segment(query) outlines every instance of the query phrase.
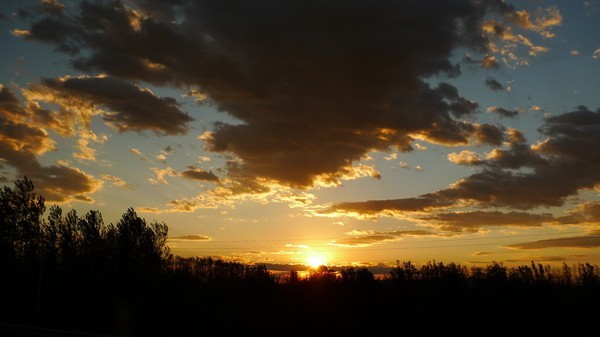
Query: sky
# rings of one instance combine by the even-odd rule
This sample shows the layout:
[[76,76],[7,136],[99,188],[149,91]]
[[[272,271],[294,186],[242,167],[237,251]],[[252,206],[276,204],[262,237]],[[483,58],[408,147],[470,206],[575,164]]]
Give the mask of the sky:
[[174,255],[212,257],[281,266],[320,265],[391,266],[402,260],[419,264],[434,260],[477,266],[499,261],[506,265],[600,263],[600,33],[600,0],[533,1],[468,0],[410,1],[278,1],[274,0],[236,1],[148,0],[111,1],[3,0],[0,8],[0,182],[7,187],[26,175],[49,205],[57,204],[66,210],[74,209],[80,214],[99,209],[106,223],[115,223],[130,206],[144,219],[169,225],[169,246]]

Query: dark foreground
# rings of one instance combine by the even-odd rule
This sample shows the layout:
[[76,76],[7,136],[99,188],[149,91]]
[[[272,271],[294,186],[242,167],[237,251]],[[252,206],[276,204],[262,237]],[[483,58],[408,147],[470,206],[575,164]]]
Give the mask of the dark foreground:
[[[118,275],[77,274],[45,275],[41,286],[36,277],[22,278],[16,283],[7,284],[5,275],[2,290],[2,321],[11,324],[116,336],[311,336],[540,336],[545,335],[588,336],[596,335],[600,289],[597,279],[567,281],[553,278],[561,275],[536,277],[531,267],[531,278],[516,278],[514,271],[497,264],[480,269],[481,275],[460,266],[429,263],[431,276],[417,268],[417,274],[407,275],[407,264],[399,265],[385,280],[377,280],[365,269],[348,268],[335,272],[331,269],[321,268],[306,279],[296,279],[294,275],[278,280],[263,268],[207,259],[191,259],[185,266],[158,274]],[[14,336],[59,336],[60,332],[37,331],[17,333],[12,329]],[[5,325],[0,327],[0,336],[11,335]]]

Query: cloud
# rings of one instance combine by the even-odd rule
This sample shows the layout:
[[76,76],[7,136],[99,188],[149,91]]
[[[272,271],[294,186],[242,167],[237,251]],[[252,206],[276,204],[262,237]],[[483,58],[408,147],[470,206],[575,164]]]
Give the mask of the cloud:
[[5,119],[15,122],[20,120],[25,113],[23,108],[19,100],[15,95],[9,88],[4,86],[0,83],[0,116]]
[[488,227],[513,226],[514,227],[539,227],[545,224],[555,223],[556,219],[550,214],[535,214],[523,212],[478,211],[469,211],[467,212],[461,212],[439,213],[429,216],[421,216],[420,220],[439,226],[441,230],[454,232],[469,231],[476,231],[481,228]]
[[483,31],[490,35],[497,37],[500,42],[489,47],[491,50],[502,55],[502,61],[506,64],[512,67],[520,65],[526,65],[530,62],[527,56],[522,56],[519,50],[523,49],[527,52],[528,56],[536,57],[540,54],[548,52],[550,48],[539,45],[535,45],[530,38],[520,33],[515,33],[516,29],[535,32],[543,38],[548,39],[555,36],[551,31],[553,27],[558,26],[562,24],[562,16],[556,6],[551,6],[545,9],[538,9],[536,18],[532,19],[531,14],[525,10],[517,11],[511,11],[508,15],[508,20],[498,20],[494,18],[486,21],[483,25]]
[[97,135],[97,134],[90,130],[80,130],[77,133],[77,144],[78,152],[74,153],[73,157],[83,160],[96,161],[96,150],[89,147],[90,142],[98,143],[101,144],[108,140],[108,136],[104,134]]
[[488,78],[485,83],[491,90],[498,91],[504,90],[504,89],[503,85],[496,80],[492,78]]
[[173,177],[177,176],[177,174],[175,170],[170,167],[166,167],[165,169],[155,168],[151,168],[151,169],[155,174],[155,178],[149,178],[148,181],[153,185],[157,185],[160,183],[167,185],[168,185],[168,181],[164,178],[167,176],[169,177]]
[[373,231],[354,231],[347,233],[348,237],[337,239],[329,243],[329,245],[348,247],[365,247],[380,243],[400,240],[406,236],[429,236],[435,234],[431,232],[423,230],[398,230],[394,231],[385,232]]
[[200,235],[184,235],[180,236],[170,237],[167,239],[170,241],[209,241],[212,239],[208,236]]
[[28,100],[57,104],[65,112],[69,112],[71,116],[82,115],[87,126],[94,115],[101,115],[104,121],[121,132],[130,131],[141,132],[147,130],[152,131],[159,135],[170,135],[183,134],[188,131],[186,124],[193,119],[180,110],[176,101],[169,97],[162,98],[155,95],[150,91],[129,82],[114,78],[102,76],[94,77],[85,76],[75,77],[67,76],[53,79],[44,79],[39,83],[33,85],[25,91]]
[[[163,134],[183,133],[188,118],[178,110],[174,101],[157,97],[124,80],[193,89],[212,101],[216,108],[239,120],[237,124],[217,123],[205,141],[208,151],[235,155],[244,162],[240,167],[249,176],[299,188],[315,186],[323,176],[340,176],[371,151],[410,151],[416,138],[442,145],[499,144],[502,131],[491,125],[476,125],[462,119],[477,112],[478,104],[460,95],[457,89],[446,83],[428,84],[427,79],[437,75],[457,76],[461,69],[451,59],[457,49],[468,49],[482,54],[482,65],[489,67],[496,61],[489,44],[497,35],[483,33],[483,22],[493,17],[508,27],[516,11],[503,1],[437,1],[434,6],[417,2],[372,1],[367,4],[337,0],[326,2],[237,1],[227,2],[179,1],[173,2],[137,1],[135,10],[119,2],[90,1],[65,11],[61,18],[47,16],[35,20],[24,38],[43,41],[69,53],[74,67],[83,72],[110,74],[107,79],[85,78],[70,86],[52,81],[45,84],[62,93],[82,95],[90,102],[112,111],[102,117],[120,130],[150,130]],[[152,104],[125,106],[109,87],[118,87]],[[547,12],[538,20],[532,20],[527,29],[541,33],[553,26],[554,12]],[[153,106],[152,112],[137,110]]]
[[503,108],[495,106],[493,106],[488,108],[487,107],[487,112],[492,113],[496,113],[500,115],[501,116],[511,118],[517,116],[519,113],[519,111],[515,110],[507,110]]
[[92,194],[101,188],[102,182],[87,174],[80,169],[58,165],[42,166],[20,171],[20,173],[30,178],[40,193],[47,201],[62,202],[67,202],[73,200],[88,202],[94,201],[88,194]]
[[220,180],[219,179],[215,174],[210,171],[206,171],[201,169],[199,169],[194,166],[189,166],[187,170],[181,172],[180,174],[185,178],[193,180],[208,181],[217,182]]
[[578,221],[595,220],[595,221],[600,220],[600,202],[582,202],[575,207],[571,212],[574,218],[574,220]]
[[549,30],[551,28],[555,26],[561,26],[563,18],[557,6],[551,6],[547,8],[538,10],[537,16],[533,21],[531,18],[530,13],[523,11],[515,11],[512,15],[512,20],[518,24],[521,28],[535,31],[545,38],[550,38],[554,36]]
[[90,202],[94,200],[88,195],[93,193],[101,187],[102,182],[76,168],[60,165],[42,166],[36,157],[54,149],[54,143],[45,130],[28,122],[32,112],[19,104],[18,98],[6,87],[0,85],[0,159],[17,170],[19,176],[24,176],[31,179],[39,193],[48,201],[61,202],[67,202],[73,200]]
[[580,162],[584,165],[600,165],[600,153],[598,150],[600,147],[600,109],[595,112],[590,111],[586,106],[579,106],[575,111],[569,112],[556,116],[547,118],[546,123],[539,129],[549,137],[541,143],[536,145],[535,150],[542,153],[559,157],[566,161]]
[[125,188],[131,190],[135,189],[134,188],[133,186],[127,183],[122,179],[108,174],[102,174],[101,177],[106,181],[107,181],[111,182],[113,186],[116,186]]
[[600,247],[600,231],[595,231],[586,235],[566,237],[551,239],[539,240],[530,242],[508,245],[507,247],[526,250],[531,249],[558,248],[584,248],[591,249]]
[[455,152],[448,154],[447,158],[451,162],[461,165],[479,165],[485,162],[483,158],[478,154],[472,151],[464,150],[459,153],[455,153]]
[[361,215],[369,215],[381,213],[385,211],[394,213],[415,212],[421,212],[433,209],[446,207],[451,205],[453,203],[448,201],[427,197],[419,197],[415,198],[394,199],[386,200],[373,200],[361,202],[347,202],[334,204],[322,212],[325,213],[355,213]]
[[517,173],[501,170],[485,170],[462,179],[445,189],[432,193],[433,196],[443,199],[462,201],[489,207],[505,207],[519,209],[530,209],[540,206],[561,206],[564,202],[566,197],[577,193],[577,187],[570,182],[562,184],[560,179],[564,179],[564,170],[575,169],[576,167],[565,166],[555,170],[540,170],[536,173]]
[[39,9],[42,11],[47,13],[51,15],[61,17],[64,13],[65,5],[60,2],[57,0],[42,0],[40,6],[39,4]]
[[[600,155],[597,150],[600,146],[600,111],[593,112],[583,106],[574,111],[548,118],[540,130],[547,138],[543,141],[532,146],[526,145],[523,135],[516,131],[509,131],[508,149],[495,148],[488,156],[482,171],[462,179],[447,188],[431,194],[439,198],[474,202],[482,206],[506,207],[520,209],[529,209],[541,206],[562,206],[567,197],[577,194],[579,190],[590,189],[600,183]],[[514,171],[522,168],[529,168],[531,171]]]
[[[330,208],[330,212],[335,211],[374,215],[394,211],[421,211],[426,207],[434,208],[455,205],[474,205],[480,207],[500,207],[519,210],[528,210],[543,206],[547,207],[562,206],[569,197],[576,195],[581,190],[592,189],[600,184],[600,110],[594,112],[583,106],[574,111],[547,118],[544,124],[539,130],[547,139],[533,145],[528,145],[522,133],[514,129],[508,129],[505,133],[505,141],[502,147],[495,148],[484,159],[470,152],[453,153],[448,156],[449,160],[459,163],[481,166],[481,170],[454,183],[443,189],[414,198],[391,200],[373,200],[341,203]],[[415,207],[424,204],[423,208]],[[410,205],[416,205],[412,210]]]
[[131,148],[133,149],[130,149],[130,152],[139,157],[139,159],[143,161],[147,161],[147,159],[141,152],[141,151],[135,148]]

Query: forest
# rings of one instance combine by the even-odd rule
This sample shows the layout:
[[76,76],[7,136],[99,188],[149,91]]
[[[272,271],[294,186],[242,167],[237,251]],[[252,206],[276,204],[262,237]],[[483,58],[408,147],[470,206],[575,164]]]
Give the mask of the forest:
[[367,267],[321,267],[302,278],[295,269],[283,276],[275,276],[264,264],[250,265],[209,257],[183,258],[172,254],[167,245],[168,227],[165,223],[151,222],[139,217],[133,208],[128,208],[117,223],[105,224],[100,213],[94,210],[80,216],[75,210],[65,212],[56,204],[46,209],[43,196],[36,195],[33,183],[27,177],[15,181],[13,189],[5,185],[0,193],[0,336],[298,336],[485,336],[490,335],[531,336],[554,335],[585,336],[596,335],[600,292],[600,270],[598,266],[584,263],[558,268],[534,262],[516,267],[508,267],[496,262],[480,267],[432,261],[418,266],[409,261],[399,261],[384,278],[376,278]]

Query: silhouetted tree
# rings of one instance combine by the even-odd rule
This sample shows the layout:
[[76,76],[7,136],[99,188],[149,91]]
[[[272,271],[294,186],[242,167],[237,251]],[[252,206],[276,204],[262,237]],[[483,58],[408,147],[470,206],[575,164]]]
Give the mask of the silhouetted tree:
[[507,268],[501,263],[494,261],[486,267],[485,272],[486,281],[496,284],[505,284],[508,278],[507,272]]
[[414,264],[410,261],[405,261],[401,263],[398,259],[397,264],[390,272],[390,279],[396,283],[405,283],[410,282],[418,278],[418,270]]
[[324,265],[320,265],[316,270],[310,272],[308,279],[310,282],[319,283],[331,283],[337,280],[338,278],[335,270]]
[[299,275],[297,271],[296,270],[292,270],[289,272],[288,279],[289,280],[287,280],[289,284],[298,284],[300,281]]
[[588,263],[582,264],[580,263],[578,266],[578,273],[575,277],[577,284],[584,286],[593,286],[600,285],[600,275],[598,266],[595,266]]
[[355,267],[348,267],[340,269],[341,281],[344,283],[349,284],[353,284],[362,286],[374,283],[374,275],[365,267],[353,268]]
[[129,208],[123,215],[121,219],[116,226],[116,232],[111,232],[108,236],[116,241],[116,245],[117,263],[120,271],[124,272],[139,271],[143,270],[150,271],[159,271],[163,267],[163,263],[169,255],[169,249],[166,243],[168,232],[168,227],[165,223],[152,222],[149,226],[144,219],[139,217],[133,208]]
[[40,251],[40,245],[42,216],[45,211],[44,198],[35,194],[33,183],[26,177],[15,181],[15,187],[11,189],[5,186],[0,192],[0,268],[13,268],[17,266],[23,266],[36,260]]

